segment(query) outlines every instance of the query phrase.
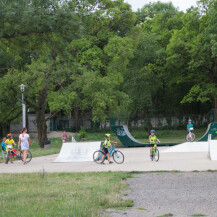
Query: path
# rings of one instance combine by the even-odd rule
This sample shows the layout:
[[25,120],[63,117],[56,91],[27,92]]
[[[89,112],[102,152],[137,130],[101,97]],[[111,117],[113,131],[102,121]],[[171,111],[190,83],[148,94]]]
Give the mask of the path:
[[180,171],[192,171],[196,170],[200,171],[213,170],[217,170],[217,161],[210,161],[207,156],[207,153],[204,152],[200,153],[163,153],[161,152],[167,148],[164,147],[158,147],[161,153],[159,162],[151,162],[149,158],[149,148],[128,148],[118,149],[123,152],[125,156],[125,160],[124,164],[119,165],[115,163],[110,165],[106,163],[106,165],[99,165],[93,162],[87,162],[65,163],[52,163],[57,157],[59,155],[53,155],[33,158],[31,162],[27,165],[23,165],[21,161],[15,161],[14,164],[8,164],[0,163],[0,173],[27,173],[44,171],[47,172],[78,172],[111,171],[171,171],[177,170]]

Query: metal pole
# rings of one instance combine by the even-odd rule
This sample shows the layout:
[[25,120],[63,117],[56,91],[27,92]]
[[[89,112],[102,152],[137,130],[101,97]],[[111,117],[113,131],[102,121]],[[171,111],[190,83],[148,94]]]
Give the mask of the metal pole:
[[22,114],[23,124],[23,128],[26,128],[26,106],[24,102],[24,91],[22,91]]

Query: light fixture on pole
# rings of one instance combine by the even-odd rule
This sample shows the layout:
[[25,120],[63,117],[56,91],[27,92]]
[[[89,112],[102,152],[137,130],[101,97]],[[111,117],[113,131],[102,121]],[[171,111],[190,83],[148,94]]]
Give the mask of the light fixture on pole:
[[26,106],[24,102],[24,94],[25,86],[26,85],[23,84],[19,85],[19,86],[21,90],[22,96],[22,118],[23,128],[26,128]]

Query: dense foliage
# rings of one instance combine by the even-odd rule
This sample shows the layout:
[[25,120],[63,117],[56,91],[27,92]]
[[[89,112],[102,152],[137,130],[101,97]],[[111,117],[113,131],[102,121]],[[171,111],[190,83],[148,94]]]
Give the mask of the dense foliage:
[[[185,12],[181,12],[170,3],[149,3],[136,12],[132,11],[130,5],[120,0],[20,0],[3,0],[0,4],[0,122],[2,129],[6,130],[12,120],[21,115],[21,106],[17,100],[21,94],[18,86],[22,83],[26,84],[25,97],[25,103],[30,110],[36,112],[40,144],[43,148],[43,142],[46,138],[46,121],[59,113],[72,116],[77,124],[79,117],[90,117],[95,121],[112,117],[126,118],[147,117],[151,114],[171,114],[202,113],[206,112],[211,108],[217,108],[217,18],[217,0],[202,0],[198,2],[198,7],[189,9]],[[50,117],[45,118],[44,113],[51,113]]]

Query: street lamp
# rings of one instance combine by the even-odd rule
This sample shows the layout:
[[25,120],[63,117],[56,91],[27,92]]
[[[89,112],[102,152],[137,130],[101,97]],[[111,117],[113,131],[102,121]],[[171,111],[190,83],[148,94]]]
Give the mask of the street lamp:
[[26,128],[26,106],[24,102],[24,94],[25,86],[26,85],[23,84],[19,85],[19,86],[21,90],[22,96],[22,118],[23,128]]

